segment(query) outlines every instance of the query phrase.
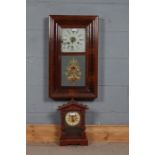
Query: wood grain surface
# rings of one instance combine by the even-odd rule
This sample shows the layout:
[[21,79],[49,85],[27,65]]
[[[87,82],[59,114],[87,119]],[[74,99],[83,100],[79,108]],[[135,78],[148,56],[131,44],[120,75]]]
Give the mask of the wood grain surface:
[[[97,142],[128,142],[129,138],[129,130],[128,125],[87,125],[86,128],[86,133],[88,138],[88,142],[90,143]],[[43,124],[29,124],[28,123],[26,132],[27,144],[43,144],[54,143],[58,143],[59,141],[60,131],[60,127],[59,125]]]

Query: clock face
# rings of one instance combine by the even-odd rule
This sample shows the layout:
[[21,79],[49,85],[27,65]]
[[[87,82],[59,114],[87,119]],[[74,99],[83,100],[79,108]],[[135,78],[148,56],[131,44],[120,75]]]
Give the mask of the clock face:
[[81,117],[80,119],[80,114],[77,112],[71,111],[73,112],[70,112],[66,113],[65,118],[66,123],[70,126],[75,126],[79,124]]
[[84,28],[64,28],[62,29],[61,40],[61,51],[64,52],[85,52],[86,44],[86,33]]

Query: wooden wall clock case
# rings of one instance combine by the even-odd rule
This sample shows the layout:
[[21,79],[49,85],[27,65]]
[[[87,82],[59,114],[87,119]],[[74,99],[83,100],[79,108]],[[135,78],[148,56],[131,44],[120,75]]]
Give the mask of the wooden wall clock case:
[[71,101],[66,104],[59,107],[58,109],[61,114],[61,130],[60,145],[77,144],[84,145],[88,145],[88,141],[85,132],[85,111],[87,108],[87,106],[77,103],[74,99],[81,100],[91,100],[97,97],[98,61],[98,16],[89,16],[67,15],[50,15],[49,18],[49,97],[58,100],[62,100],[71,99]]
[[[71,98],[88,100],[93,99],[97,97],[97,82],[98,76],[97,78],[98,72],[98,16],[76,16],[50,15],[49,18],[49,97],[60,100],[61,99],[71,99]],[[85,77],[84,85],[78,86],[70,85],[72,86],[66,86],[62,85],[62,74],[63,74],[61,70],[62,68],[62,57],[64,56],[84,56],[85,58],[85,66],[81,66],[85,68]],[[84,28],[86,32],[85,33],[86,37],[85,42],[86,46],[85,51],[81,52],[62,52],[61,45],[62,41],[61,34],[63,29],[65,29],[66,28],[75,28],[80,29]]]

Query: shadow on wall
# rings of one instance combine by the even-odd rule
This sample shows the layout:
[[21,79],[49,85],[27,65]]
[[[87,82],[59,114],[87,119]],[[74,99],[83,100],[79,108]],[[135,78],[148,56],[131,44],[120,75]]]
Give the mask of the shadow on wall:
[[53,112],[48,115],[49,119],[50,120],[51,120],[52,125],[53,123],[56,124],[60,124],[60,113],[58,111],[54,111],[56,112]]
[[43,65],[44,63],[43,70],[44,68],[43,74],[44,74],[46,78],[44,78],[44,86],[43,90],[44,96],[44,101],[46,102],[51,100],[48,98],[48,18],[45,18],[44,21],[43,25],[44,24],[43,28],[45,29],[43,29],[44,33],[43,31],[44,37],[43,35],[44,40],[43,38],[44,42],[43,47],[44,55],[43,60],[44,58],[43,63],[44,61]]

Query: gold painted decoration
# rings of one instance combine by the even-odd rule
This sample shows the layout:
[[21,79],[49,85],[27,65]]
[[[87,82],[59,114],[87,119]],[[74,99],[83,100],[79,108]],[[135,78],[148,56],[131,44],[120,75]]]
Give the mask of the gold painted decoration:
[[81,76],[80,66],[78,60],[74,58],[72,58],[69,62],[67,68],[66,66],[66,70],[65,74],[68,80],[68,81],[73,82],[79,81]]

